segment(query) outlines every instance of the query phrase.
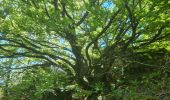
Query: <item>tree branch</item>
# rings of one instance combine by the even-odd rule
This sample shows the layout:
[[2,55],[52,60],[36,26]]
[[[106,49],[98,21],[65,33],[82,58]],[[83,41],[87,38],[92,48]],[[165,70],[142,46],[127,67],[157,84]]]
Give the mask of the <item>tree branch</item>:
[[52,18],[51,17],[49,13],[46,5],[44,0],[43,1],[45,12],[48,18]]
[[162,39],[170,35],[170,34],[167,34],[163,36],[159,36],[162,34],[163,29],[167,28],[166,27],[166,25],[162,25],[159,29],[157,34],[155,34],[152,38],[148,40],[144,43],[142,43],[138,46],[134,47],[137,48],[148,45],[154,42]]
[[94,40],[93,40],[87,45],[85,50],[86,56],[89,62],[89,66],[91,66],[91,59],[89,55],[88,51],[91,45],[97,41],[100,37],[101,36],[104,34],[111,25],[113,22],[115,18],[121,10],[120,8],[119,10],[114,13],[110,19],[108,23],[97,36]]
[[84,22],[84,21],[87,17],[89,13],[90,12],[86,11],[82,18],[74,25],[78,26]]

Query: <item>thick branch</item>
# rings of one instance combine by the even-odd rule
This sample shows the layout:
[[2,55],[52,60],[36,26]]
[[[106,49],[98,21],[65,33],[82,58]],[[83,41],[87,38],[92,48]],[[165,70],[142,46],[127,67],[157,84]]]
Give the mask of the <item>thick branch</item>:
[[120,8],[119,10],[114,13],[110,19],[108,23],[97,36],[95,39],[88,44],[85,50],[86,54],[86,56],[89,62],[89,66],[91,66],[91,61],[88,51],[90,47],[93,43],[97,42],[97,41],[107,30],[111,25],[113,22],[115,18],[121,10]]
[[82,18],[76,23],[76,26],[78,26],[84,22],[84,21],[87,17],[89,13],[90,12],[86,11]]
[[154,35],[151,39],[147,40],[145,41],[147,42],[142,43],[138,46],[134,47],[137,48],[148,45],[154,42],[162,39],[170,35],[170,34],[167,34],[163,36],[159,36],[162,34],[163,29],[167,28],[166,27],[166,25],[162,25],[158,31],[158,33]]
[[54,4],[55,10],[56,12],[59,8],[58,7],[58,0],[54,0]]
[[64,18],[65,14],[69,19],[73,20],[73,19],[69,14],[66,9],[66,4],[65,3],[61,3],[63,11],[62,13]]
[[125,51],[130,44],[134,41],[136,34],[137,23],[135,18],[130,8],[127,3],[126,1],[125,6],[126,10],[127,9],[129,16],[131,24],[130,24],[132,29],[132,33],[131,37],[124,46],[122,50]]
[[[26,45],[22,43],[18,42],[15,40],[8,39],[4,38],[0,38],[2,40],[4,40],[15,43],[19,45],[20,45],[21,48],[24,48],[36,54],[42,55],[46,56],[44,55],[48,55],[48,56],[53,58],[54,59],[58,59],[65,62],[66,63],[73,67],[74,67],[73,63],[72,65],[71,62],[59,56],[52,55],[52,54],[39,51],[33,48],[29,47]],[[13,51],[7,50],[1,47],[1,49],[2,49],[7,52],[11,52]]]

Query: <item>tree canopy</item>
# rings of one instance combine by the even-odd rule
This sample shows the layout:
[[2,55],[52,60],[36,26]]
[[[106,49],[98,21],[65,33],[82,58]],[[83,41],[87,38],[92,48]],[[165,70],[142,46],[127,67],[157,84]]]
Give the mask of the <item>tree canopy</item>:
[[[30,90],[39,90],[41,95],[47,90],[52,89],[58,89],[56,93],[60,93],[63,87],[67,88],[80,87],[75,91],[91,91],[83,95],[90,100],[102,94],[107,94],[111,92],[113,88],[120,88],[122,86],[120,80],[129,80],[129,66],[148,66],[152,67],[168,66],[167,63],[161,63],[158,58],[167,61],[167,53],[170,49],[170,4],[169,0],[0,0],[0,62],[1,76],[6,75],[7,82],[16,84],[7,84],[10,86],[17,84],[23,84],[22,87],[29,79],[29,84],[32,84]],[[65,91],[68,100],[70,94],[74,93],[73,89],[69,89],[69,95]],[[158,55],[160,52],[160,58],[153,55]],[[35,84],[39,84],[36,88]],[[46,84],[43,82],[49,82]]]

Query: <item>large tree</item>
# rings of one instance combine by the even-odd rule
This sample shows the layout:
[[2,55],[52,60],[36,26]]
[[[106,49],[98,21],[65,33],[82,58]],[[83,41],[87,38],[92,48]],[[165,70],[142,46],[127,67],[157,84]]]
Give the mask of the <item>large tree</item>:
[[116,78],[114,74],[116,73],[113,69],[117,67],[121,68],[125,67],[128,60],[133,58],[138,52],[143,52],[145,48],[160,43],[168,44],[168,40],[170,37],[170,19],[169,15],[170,11],[170,2],[167,0],[19,0],[4,0],[0,2],[0,53],[1,64],[3,63],[8,59],[13,59],[13,66],[10,68],[14,70],[18,69],[22,69],[26,70],[31,68],[44,67],[42,68],[51,67],[56,68],[69,76],[69,80],[76,83],[85,90],[94,90],[93,86],[98,82],[104,83],[105,93],[109,92],[111,88],[111,84],[115,81]]

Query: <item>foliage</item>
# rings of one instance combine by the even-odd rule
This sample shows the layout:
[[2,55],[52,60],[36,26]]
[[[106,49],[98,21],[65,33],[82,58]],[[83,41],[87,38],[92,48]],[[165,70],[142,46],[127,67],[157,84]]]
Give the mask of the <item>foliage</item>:
[[155,96],[161,92],[164,96],[170,94],[161,86],[166,86],[168,89],[169,79],[168,67],[170,64],[169,60],[170,36],[170,4],[169,0],[20,0],[1,0],[0,3],[0,59],[0,75],[4,81],[3,90],[4,88],[4,97],[7,99],[25,99],[36,100],[47,99],[51,100],[62,99],[70,99],[74,98],[81,99],[95,100],[99,97],[107,99],[121,99],[119,98],[136,99],[147,97],[146,99],[164,98],[161,95]]

